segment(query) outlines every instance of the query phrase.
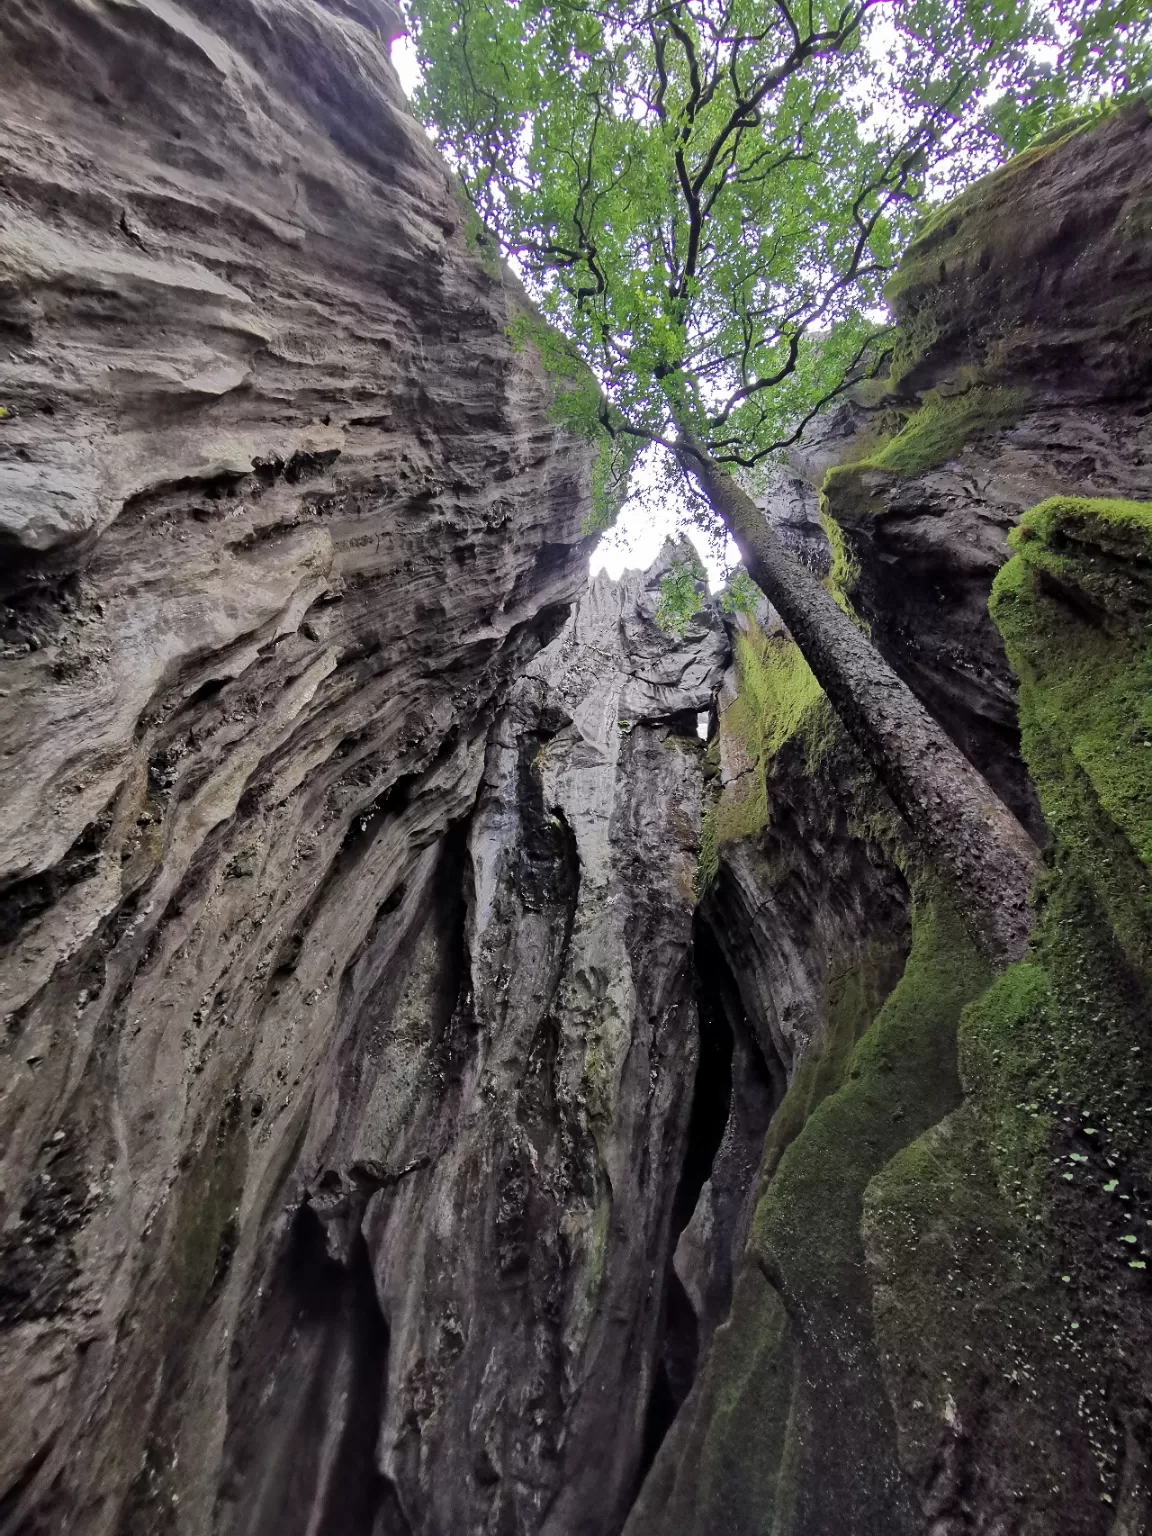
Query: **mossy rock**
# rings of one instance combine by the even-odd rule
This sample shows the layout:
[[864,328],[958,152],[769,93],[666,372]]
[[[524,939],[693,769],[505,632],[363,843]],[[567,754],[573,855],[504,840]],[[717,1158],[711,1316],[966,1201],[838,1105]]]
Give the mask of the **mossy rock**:
[[[884,504],[880,493],[895,480],[914,478],[956,458],[970,441],[1001,432],[1018,420],[1027,405],[1027,389],[976,384],[958,393],[945,394],[937,390],[928,391],[919,407],[903,414],[899,427],[845,464],[834,466],[827,471],[822,488],[828,527],[852,522],[881,510]],[[850,593],[853,558],[848,552],[842,567],[846,572],[840,579]],[[844,542],[842,529],[838,538]]]
[[768,783],[773,762],[784,745],[802,735],[824,703],[824,694],[795,643],[782,635],[766,635],[752,619],[746,619],[746,627],[736,635],[734,650],[738,695],[721,718],[721,731],[737,739],[750,768],[738,783],[724,788],[705,812],[701,830],[701,846],[695,885],[696,896],[702,897],[717,874],[720,847],[727,842],[753,837],[769,823]]
[[825,1006],[828,1028],[821,1048],[799,1064],[767,1134],[747,1255],[728,1322],[717,1334],[711,1356],[652,1473],[627,1536],[675,1530],[683,1535],[790,1536],[832,1528],[849,1536],[920,1531],[920,1515],[900,1476],[895,1425],[873,1336],[861,1230],[862,1200],[869,1178],[899,1149],[958,1103],[954,1034],[963,1004],[983,990],[990,974],[945,892],[922,881],[913,918],[913,949],[894,989],[893,950],[882,944],[868,945],[831,985]]
[[1023,751],[1039,790],[1046,817],[1060,845],[1091,884],[1129,958],[1145,974],[1152,974],[1152,597],[1152,503],[1054,498],[1027,513],[1009,539],[1016,555],[998,574],[990,606],[1019,680]]
[[892,1161],[867,1190],[865,1225],[880,1341],[908,1470],[923,1483],[960,1454],[979,1470],[980,1486],[965,1495],[989,1529],[1027,1512],[1028,1530],[1084,1533],[1145,1530],[1152,1511],[1145,1407],[1152,1342],[1148,1278],[1152,1247],[1152,744],[1152,504],[1056,498],[1027,513],[1012,538],[1015,556],[997,578],[991,607],[1019,680],[1023,747],[1053,839],[1031,952],[967,1009],[959,1037],[963,1108]]
[[[944,357],[950,375],[964,362],[983,368],[986,383],[1020,383],[1008,362],[1013,354],[1032,355],[1061,303],[1071,248],[1096,243],[1117,273],[1129,271],[1147,237],[1148,198],[1130,172],[1146,160],[1151,116],[1148,99],[1135,95],[1057,125],[1008,162],[926,217],[884,293],[898,324],[891,361],[890,387],[897,391],[927,363],[931,369]],[[1096,282],[1083,286],[1072,302],[1080,311],[1078,329],[1098,304],[1099,337],[1108,345],[1115,325],[1136,322],[1130,280],[1125,291],[1111,294],[1108,271],[1097,267]]]
[[1124,112],[1143,119],[1149,115],[1149,105],[1142,97],[1134,97],[1056,124],[1004,164],[925,217],[893,278],[885,285],[885,299],[901,319],[916,297],[938,286],[951,265],[988,265],[990,253],[1007,249],[1031,232],[1021,223],[1020,184],[1032,180],[1040,162],[1056,158],[1061,151],[1075,150],[1071,141]]

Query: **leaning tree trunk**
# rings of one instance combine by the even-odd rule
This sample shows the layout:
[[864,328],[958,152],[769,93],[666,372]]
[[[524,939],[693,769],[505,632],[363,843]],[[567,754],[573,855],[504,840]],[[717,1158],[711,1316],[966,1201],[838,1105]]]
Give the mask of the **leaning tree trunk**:
[[1017,820],[822,585],[809,571],[793,559],[754,501],[689,433],[681,432],[682,460],[735,540],[750,576],[774,605],[847,730],[866,755],[927,855],[953,882],[969,904],[973,921],[992,955],[1015,960],[1024,952],[1031,924],[1030,889],[1039,868],[1038,850]]

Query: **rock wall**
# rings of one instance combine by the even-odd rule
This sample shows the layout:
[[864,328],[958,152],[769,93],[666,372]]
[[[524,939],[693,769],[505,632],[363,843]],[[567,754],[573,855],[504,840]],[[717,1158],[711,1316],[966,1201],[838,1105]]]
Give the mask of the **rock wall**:
[[[731,1305],[626,1523],[628,1536],[666,1533],[1022,1532],[1032,1536],[1122,1536],[1152,1528],[1148,1403],[1148,1023],[1152,1019],[1149,656],[1149,227],[1152,119],[1141,105],[1033,149],[932,218],[889,288],[900,318],[888,375],[863,393],[850,446],[829,421],[807,462],[800,452],[766,510],[784,528],[813,530],[820,486],[832,573],[895,666],[1050,845],[1030,958],[995,980],[965,932],[963,920],[840,732],[792,644],[766,614],[740,624],[720,714],[721,791],[707,814],[704,841],[716,848],[701,916],[723,945],[741,1016],[786,1068],[788,1087],[769,1124],[734,1244]],[[839,435],[843,464],[830,464],[826,448]]]
[[[667,1248],[689,1124],[698,1035],[690,958],[703,765],[696,716],[708,711],[728,652],[724,629],[710,610],[676,643],[653,620],[671,549],[648,576],[598,577],[557,639],[527,669],[492,728],[479,796],[465,835],[405,891],[349,980],[347,1044],[320,1081],[326,1114],[314,1116],[299,1164],[312,1174],[306,1201],[268,1230],[265,1256],[254,1268],[234,1356],[226,1460],[239,1486],[220,1529],[247,1533],[350,1529],[342,1470],[355,1442],[366,1448],[361,1474],[382,1473],[399,1518],[385,1530],[595,1532],[620,1528],[640,1467],[657,1359]],[[334,1381],[334,1351],[349,1375],[368,1370],[349,1315],[300,1313],[305,1298],[334,1286],[377,1299],[375,1377],[366,1402]],[[307,1246],[312,1268],[302,1281],[298,1253]]]
[[[407,111],[387,57],[390,8],[274,0],[88,5],[76,0],[14,0],[0,15],[0,509],[4,597],[0,700],[4,1066],[0,1179],[0,1393],[10,1408],[0,1440],[0,1528],[6,1531],[210,1530],[215,1499],[245,1508],[253,1477],[227,1404],[244,1396],[251,1349],[230,1369],[239,1321],[285,1204],[299,1203],[302,1155],[346,1135],[350,1158],[386,1144],[387,1113],[366,1148],[352,1147],[340,1106],[373,1093],[362,1062],[393,991],[408,1028],[443,1044],[462,974],[463,835],[509,683],[558,628],[586,579],[589,452],[550,424],[549,387],[532,350],[514,350],[504,331],[521,300],[513,280],[479,260],[448,176]],[[383,1337],[360,1239],[346,1288],[333,1287],[305,1229],[296,1258],[312,1347],[327,1360],[317,1394],[378,1403]],[[292,1471],[307,1508],[313,1483],[371,1467],[373,1407],[336,1458]],[[339,1529],[371,1528],[372,1476]],[[421,971],[437,943],[451,960],[442,976]],[[319,1408],[303,1401],[287,1409],[316,1424]]]

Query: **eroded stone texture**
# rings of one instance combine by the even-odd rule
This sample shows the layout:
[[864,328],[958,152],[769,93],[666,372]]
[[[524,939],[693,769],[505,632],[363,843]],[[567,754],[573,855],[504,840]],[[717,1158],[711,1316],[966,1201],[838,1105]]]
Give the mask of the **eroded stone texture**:
[[852,597],[881,652],[1037,837],[1044,837],[1043,822],[1019,755],[1015,682],[986,607],[993,578],[1008,556],[1006,535],[1025,511],[1052,494],[1138,498],[1149,495],[1152,431],[1147,317],[1152,298],[1152,116],[1137,103],[1091,131],[1025,154],[960,198],[911,248],[890,292],[902,333],[894,400],[908,409],[959,398],[975,388],[1012,394],[1018,421],[1002,430],[977,432],[944,462],[902,475],[867,469],[829,484],[829,505],[860,568]]
[[[229,1358],[252,1267],[294,1186],[299,1150],[329,1138],[391,990],[419,1049],[447,1034],[462,960],[448,892],[462,902],[463,845],[447,830],[470,812],[484,774],[487,734],[510,681],[557,628],[586,578],[589,455],[548,421],[549,390],[533,350],[515,351],[504,333],[519,292],[467,249],[463,213],[442,165],[407,112],[387,58],[388,7],[293,0],[138,0],[116,5],[14,0],[0,14],[0,491],[5,587],[0,732],[4,1053],[0,1393],[12,1409],[0,1440],[0,1529],[91,1532],[210,1529],[226,1427]],[[384,1348],[364,1252],[347,1290],[323,1284],[330,1262],[305,1228],[294,1251],[304,1329],[327,1362],[323,1394],[363,1393],[367,1356]],[[389,1045],[387,1085],[361,1085],[372,1149],[407,1112],[421,1056]],[[347,1484],[345,1462],[320,1459],[314,1476],[297,1460],[281,1492]],[[221,1509],[249,1497],[250,1475],[233,1456]],[[341,1455],[371,1466],[372,1423],[364,1420]],[[431,1125],[412,1158],[438,1151]],[[273,1477],[275,1450],[252,1452]]]
[[[484,1531],[595,1533],[619,1529],[633,1492],[651,1397],[674,1200],[683,1158],[698,1044],[690,950],[703,764],[695,717],[709,708],[728,652],[724,628],[708,609],[677,642],[653,622],[670,548],[651,573],[597,578],[560,636],[531,664],[494,728],[468,841],[443,852],[374,935],[348,993],[347,1050],[325,1072],[301,1167],[311,1186],[305,1206],[279,1218],[245,1310],[230,1397],[228,1460],[238,1490],[220,1529],[254,1534],[302,1529],[341,1507],[335,1469],[376,1425],[378,1460],[401,1529],[429,1533]],[[356,1372],[354,1335],[346,1324],[296,1322],[301,1283],[296,1255],[305,1242],[350,1297],[360,1289],[379,1297],[377,1382],[368,1402],[333,1387],[332,1332]],[[309,1492],[284,1474],[303,1460],[314,1465]]]

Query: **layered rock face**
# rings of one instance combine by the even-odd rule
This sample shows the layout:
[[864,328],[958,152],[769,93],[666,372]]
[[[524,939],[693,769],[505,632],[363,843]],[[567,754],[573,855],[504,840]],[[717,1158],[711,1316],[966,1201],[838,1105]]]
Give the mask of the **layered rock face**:
[[[557,629],[586,578],[589,453],[549,423],[549,388],[534,354],[507,341],[516,285],[477,259],[446,172],[408,114],[387,58],[387,7],[324,7],[310,0],[98,6],[18,0],[0,16],[0,495],[5,599],[1,693],[4,1047],[0,1392],[11,1407],[0,1442],[3,1530],[208,1530],[223,1456],[247,1489],[228,1430],[229,1370],[238,1318],[284,1204],[298,1200],[301,1150],[327,1147],[388,997],[442,931],[453,961],[422,1001],[397,1002],[421,1042],[442,1041],[456,1005],[465,848],[449,830],[474,804],[506,687]],[[334,1340],[323,1392],[354,1394],[380,1339],[379,1314],[363,1315],[363,1269],[347,1294],[321,1286],[320,1308],[350,1308],[350,1334]],[[357,1424],[356,1453],[371,1459],[372,1431]]]
[[[597,1532],[620,1528],[638,1474],[657,1359],[666,1258],[690,1115],[698,1035],[690,958],[703,766],[696,715],[709,709],[728,651],[721,623],[707,611],[678,644],[656,628],[660,564],[646,577],[598,578],[560,635],[525,672],[492,730],[478,800],[465,837],[429,857],[374,935],[347,987],[348,1032],[318,1092],[328,1111],[314,1118],[300,1166],[314,1171],[305,1204],[271,1228],[241,1316],[229,1402],[223,1531],[372,1530],[348,1523],[348,1480],[387,1485],[385,1530]],[[367,1364],[359,1330],[377,1339]]]

